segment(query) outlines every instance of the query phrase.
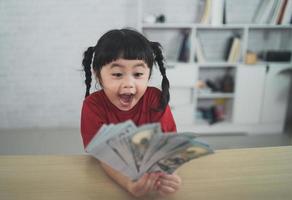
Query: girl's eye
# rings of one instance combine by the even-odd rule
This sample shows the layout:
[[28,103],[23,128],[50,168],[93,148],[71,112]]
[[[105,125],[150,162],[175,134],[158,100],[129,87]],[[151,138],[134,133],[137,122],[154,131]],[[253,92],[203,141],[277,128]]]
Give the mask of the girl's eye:
[[138,78],[144,75],[142,74],[144,73],[134,73],[134,76]]
[[113,73],[112,76],[117,77],[118,77],[118,78],[122,76],[122,73]]

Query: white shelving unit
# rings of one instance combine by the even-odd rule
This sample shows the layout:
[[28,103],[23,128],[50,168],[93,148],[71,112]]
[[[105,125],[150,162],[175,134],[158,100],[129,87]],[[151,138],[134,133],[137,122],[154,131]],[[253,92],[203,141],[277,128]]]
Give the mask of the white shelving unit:
[[[292,51],[292,24],[279,25],[250,23],[257,10],[255,9],[262,0],[249,0],[245,1],[233,0],[226,0],[226,24],[200,24],[198,16],[203,8],[204,0],[184,0],[180,1],[170,0],[139,0],[139,11],[138,28],[149,40],[161,42],[166,60],[167,73],[171,86],[171,99],[170,104],[179,129],[194,131],[198,133],[258,133],[279,132],[283,131],[288,101],[288,94],[291,78],[292,62],[267,62],[259,60],[255,65],[245,65],[245,56],[248,51],[259,53],[270,50],[283,50]],[[233,82],[232,91],[222,91],[223,86],[215,91],[198,89],[198,83],[204,83],[208,80],[218,85],[228,69]],[[240,37],[240,48],[237,61],[231,63],[226,61],[226,48],[229,39],[235,35]],[[145,23],[144,19],[149,15],[159,15],[164,14],[166,18],[165,23]],[[188,50],[184,60],[179,60],[179,56],[184,34],[188,35],[186,47]],[[197,62],[197,56],[196,41],[199,41],[205,58],[205,62]],[[159,72],[153,72],[152,85],[159,86],[161,82]],[[214,121],[207,117],[214,112],[221,113],[221,118]]]
[[234,94],[232,93],[219,93],[214,92],[210,93],[199,93],[198,96],[199,99],[212,99],[225,98],[223,99],[228,98],[234,98]]

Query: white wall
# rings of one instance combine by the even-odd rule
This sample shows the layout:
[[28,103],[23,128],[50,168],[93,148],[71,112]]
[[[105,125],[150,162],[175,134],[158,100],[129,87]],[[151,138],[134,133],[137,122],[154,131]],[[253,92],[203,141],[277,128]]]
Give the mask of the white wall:
[[20,1],[16,0],[2,1],[0,3],[0,122],[0,128],[45,127],[79,127],[80,113],[81,106],[85,91],[84,78],[83,72],[79,71],[81,67],[82,53],[89,46],[95,45],[101,34],[110,29],[137,25],[137,1],[129,0],[117,0],[113,1],[103,0],[26,0]]

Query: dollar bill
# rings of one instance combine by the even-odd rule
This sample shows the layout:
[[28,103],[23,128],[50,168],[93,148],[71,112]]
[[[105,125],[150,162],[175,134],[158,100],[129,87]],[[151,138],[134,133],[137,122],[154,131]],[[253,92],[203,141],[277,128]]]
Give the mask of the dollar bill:
[[210,146],[204,142],[198,140],[195,134],[190,132],[174,133],[162,133],[159,123],[148,124],[138,127],[130,120],[117,124],[110,124],[102,126],[97,134],[93,138],[87,146],[86,151],[92,156],[101,161],[106,163],[114,169],[120,172],[132,180],[137,180],[146,173],[160,171],[171,174],[172,173],[185,163],[193,159],[210,154],[214,152]]
[[150,145],[155,135],[160,133],[161,132],[160,125],[158,124],[151,124],[149,125],[145,125],[140,127],[134,134],[129,137],[130,145],[133,155],[135,161],[136,169],[137,167],[137,172],[140,172],[140,168],[145,154],[149,148]]

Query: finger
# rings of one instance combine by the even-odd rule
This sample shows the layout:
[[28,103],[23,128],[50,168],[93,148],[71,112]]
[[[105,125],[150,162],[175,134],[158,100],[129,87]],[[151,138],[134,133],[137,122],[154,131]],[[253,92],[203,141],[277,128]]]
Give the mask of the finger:
[[151,174],[150,174],[144,186],[144,190],[145,192],[149,192],[151,188],[152,181],[151,180],[153,175]]
[[157,185],[157,181],[158,181],[160,176],[159,175],[158,173],[154,173],[152,177],[151,178],[151,186],[150,190],[152,191],[156,189]]
[[174,189],[174,188],[166,186],[161,185],[159,188],[159,194],[161,194],[163,196],[171,194],[177,191]]
[[154,189],[157,190],[158,190],[161,184],[161,181],[160,180],[162,175],[159,171],[159,173],[157,173],[157,179],[154,184]]
[[171,180],[177,180],[178,178],[178,176],[173,174],[164,174],[160,177]]
[[161,186],[165,186],[173,188],[174,190],[178,190],[180,185],[179,183],[172,180],[162,179],[160,179],[160,184]]
[[149,178],[149,186],[148,191],[153,191],[155,188],[156,181],[159,179],[159,175],[157,173],[153,173]]
[[148,178],[149,174],[145,174],[137,181],[137,185],[142,186],[145,184]]
[[158,179],[155,184],[155,190],[159,190],[159,188],[161,184],[160,180]]
[[153,174],[147,174],[144,178],[143,183],[142,181],[140,186],[139,184],[139,192],[140,194],[144,194],[148,193],[151,189],[152,185]]
[[163,179],[170,180],[175,182],[180,183],[181,181],[180,177],[175,174],[162,174],[161,177]]
[[141,193],[144,191],[144,187],[147,182],[149,175],[150,174],[144,174],[136,183],[135,187],[135,191]]

